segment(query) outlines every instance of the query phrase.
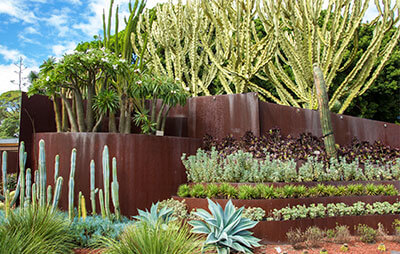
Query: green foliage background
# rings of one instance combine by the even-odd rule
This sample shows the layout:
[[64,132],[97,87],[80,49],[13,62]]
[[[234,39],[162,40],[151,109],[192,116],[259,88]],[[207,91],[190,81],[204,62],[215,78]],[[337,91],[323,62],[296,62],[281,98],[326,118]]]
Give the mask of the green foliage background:
[[20,109],[20,105],[21,91],[8,91],[0,95],[0,138],[17,138],[19,135],[19,131]]

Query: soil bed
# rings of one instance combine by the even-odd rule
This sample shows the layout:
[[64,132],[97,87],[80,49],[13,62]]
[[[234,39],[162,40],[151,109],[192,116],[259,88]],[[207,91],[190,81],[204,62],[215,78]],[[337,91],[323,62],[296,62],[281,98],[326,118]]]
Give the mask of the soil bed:
[[[257,249],[254,254],[276,254],[279,252],[275,249],[279,247],[281,249],[281,253],[286,252],[289,254],[293,254],[302,253],[307,250],[309,254],[319,254],[321,249],[324,248],[328,251],[329,254],[339,253],[356,254],[392,253],[391,251],[400,251],[400,243],[395,242],[386,240],[387,241],[380,241],[376,243],[370,244],[365,243],[358,241],[352,241],[348,243],[349,249],[346,253],[339,250],[342,244],[330,243],[331,242],[322,243],[320,248],[301,249],[296,250],[290,245],[269,245],[263,246]],[[377,249],[380,243],[384,243],[386,248],[386,252],[382,252]]]

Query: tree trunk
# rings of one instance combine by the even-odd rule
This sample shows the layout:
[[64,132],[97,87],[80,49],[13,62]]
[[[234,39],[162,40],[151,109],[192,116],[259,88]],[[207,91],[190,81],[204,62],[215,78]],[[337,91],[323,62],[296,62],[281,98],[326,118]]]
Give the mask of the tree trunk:
[[158,114],[157,121],[156,130],[161,130],[162,118],[164,109],[165,109],[166,104],[163,102],[159,112]]
[[53,102],[53,106],[55,115],[55,120],[56,124],[57,132],[62,132],[62,128],[61,115],[59,103],[57,102],[57,98],[54,94],[52,97]]
[[63,132],[67,132],[68,128],[69,128],[68,119],[68,115],[64,100],[61,101],[62,107],[62,130]]
[[94,132],[98,132],[98,130],[104,118],[104,114],[101,114],[101,115],[95,125],[92,129],[91,131]]
[[122,95],[120,103],[120,111],[119,128],[119,133],[124,133],[125,122],[126,108],[127,108],[126,101],[127,100],[125,95]]
[[109,132],[113,133],[117,133],[117,129],[116,124],[115,114],[114,112],[110,112],[109,115],[109,122],[108,129],[109,127]]
[[170,106],[168,106],[168,108],[164,117],[162,120],[161,131],[164,132],[165,130],[165,126],[167,117],[169,112],[172,107]]
[[123,133],[127,134],[131,133],[131,114],[133,110],[133,103],[128,100],[128,104],[125,117],[125,124],[124,131]]
[[85,115],[83,101],[82,95],[78,89],[74,89],[75,98],[76,106],[76,111],[79,129],[80,132],[86,132],[85,117]]
[[335,140],[331,121],[331,117],[328,104],[328,97],[325,83],[322,71],[319,67],[318,64],[314,64],[313,68],[314,70],[314,83],[315,85],[317,98],[319,106],[319,112],[322,131],[325,147],[328,157],[336,157],[337,153],[336,154]]
[[75,116],[74,115],[73,109],[69,101],[65,96],[65,95],[61,93],[61,96],[67,112],[69,120],[71,124],[71,132],[78,132],[78,127]]
[[92,129],[94,124],[95,119],[94,118],[93,106],[93,102],[95,94],[95,77],[96,76],[92,77],[93,83],[88,86],[87,91],[87,95],[86,114],[86,126],[88,131]]

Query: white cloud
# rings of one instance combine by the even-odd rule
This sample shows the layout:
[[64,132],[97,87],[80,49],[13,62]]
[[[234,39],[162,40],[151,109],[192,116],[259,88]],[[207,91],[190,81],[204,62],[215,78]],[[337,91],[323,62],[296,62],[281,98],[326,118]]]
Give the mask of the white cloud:
[[12,17],[12,20],[21,20],[27,23],[36,23],[37,19],[37,18],[33,12],[26,9],[26,4],[24,1],[18,0],[2,0],[0,3],[0,14],[4,14],[8,15]]
[[65,44],[59,44],[52,46],[52,51],[57,58],[61,57],[64,54],[72,53],[72,52],[76,47],[77,44],[74,42],[69,42]]
[[21,55],[24,59],[25,57],[22,53],[17,50],[13,49],[8,49],[6,46],[0,45],[0,55],[7,61],[16,61]]
[[[18,80],[18,73],[15,72],[19,70],[18,69],[14,64],[10,64],[8,65],[0,65],[0,94],[7,91],[12,90],[17,90],[19,89],[18,84],[14,84],[10,81],[12,80]],[[39,70],[38,66],[27,67],[23,72],[23,77],[27,77],[31,70],[32,71],[38,72]],[[26,86],[21,89],[25,91],[26,91],[28,86]],[[25,83],[30,83],[26,80],[24,80]]]
[[79,0],[70,0],[70,4],[71,3],[75,5],[82,5],[82,2]]
[[47,17],[46,22],[48,22],[48,24],[55,27],[58,31],[58,36],[63,37],[70,31],[69,24],[68,25],[70,17],[68,15],[64,14],[53,14],[48,18]]
[[41,33],[37,31],[37,29],[31,26],[28,27],[27,26],[24,30],[24,33],[27,34],[39,34]]

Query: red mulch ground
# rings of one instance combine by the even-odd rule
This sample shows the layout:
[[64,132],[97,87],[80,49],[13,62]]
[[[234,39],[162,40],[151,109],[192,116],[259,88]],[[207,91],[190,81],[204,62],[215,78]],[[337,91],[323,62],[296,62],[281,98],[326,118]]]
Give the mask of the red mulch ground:
[[[346,253],[349,254],[363,254],[363,253],[367,254],[372,253],[370,254],[381,253],[391,253],[391,251],[400,251],[400,243],[395,242],[385,240],[387,241],[380,241],[376,243],[372,244],[368,244],[357,241],[357,242],[353,241],[348,243],[349,249]],[[317,248],[296,250],[290,245],[268,245],[258,248],[255,252],[255,254],[278,254],[276,247],[281,247],[281,252],[279,253],[287,252],[288,254],[303,253],[304,250],[307,250],[309,254],[319,254],[321,249],[324,248],[328,251],[328,254],[341,253],[345,253],[339,250],[342,244],[330,243],[321,243],[322,248]],[[386,252],[382,252],[377,249],[380,243],[384,243],[386,248]]]

